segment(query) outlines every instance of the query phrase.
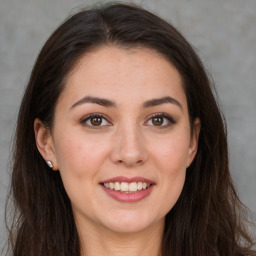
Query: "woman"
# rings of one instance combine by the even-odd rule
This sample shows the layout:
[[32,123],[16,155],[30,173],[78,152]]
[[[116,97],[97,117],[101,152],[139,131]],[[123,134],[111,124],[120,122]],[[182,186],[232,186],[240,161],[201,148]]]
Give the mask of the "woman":
[[221,115],[213,95],[211,86],[201,62],[192,48],[179,32],[154,14],[137,7],[121,4],[112,4],[98,8],[82,11],[70,18],[56,30],[46,43],[39,55],[31,75],[20,109],[17,126],[12,181],[12,192],[16,209],[10,237],[14,255],[152,255],[233,255],[256,255],[252,248],[253,242],[246,228],[249,223],[242,216],[242,206],[236,194],[229,172],[226,131]]

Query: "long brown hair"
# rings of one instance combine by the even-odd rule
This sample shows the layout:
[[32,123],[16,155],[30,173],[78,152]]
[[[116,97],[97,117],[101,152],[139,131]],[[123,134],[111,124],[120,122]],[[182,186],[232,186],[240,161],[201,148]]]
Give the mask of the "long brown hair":
[[242,214],[244,208],[238,198],[231,179],[229,170],[226,131],[225,124],[214,95],[214,88],[201,62],[192,47],[174,27],[155,15],[136,6],[121,4],[110,4],[99,7],[81,11],[64,22],[52,35],[45,44],[39,55],[35,64],[19,111],[16,134],[11,185],[11,192],[15,208],[11,226],[9,240],[14,256],[52,256],[61,255],[76,256],[80,255],[80,243],[72,212],[70,201],[65,191],[59,173],[51,171],[37,150],[33,127],[34,119],[39,118],[51,131],[54,120],[54,112],[56,103],[65,85],[66,79],[79,60],[85,53],[103,45],[115,45],[128,48],[140,46],[156,50],[171,62],[177,69],[182,77],[184,89],[187,99],[191,125],[197,116],[201,121],[201,129],[197,154],[192,164],[187,170],[185,185],[179,199],[171,211],[167,214],[162,244],[162,255],[184,256],[189,255],[205,256],[210,255],[236,256],[241,255],[256,255],[252,248],[253,242],[247,230],[248,223]]

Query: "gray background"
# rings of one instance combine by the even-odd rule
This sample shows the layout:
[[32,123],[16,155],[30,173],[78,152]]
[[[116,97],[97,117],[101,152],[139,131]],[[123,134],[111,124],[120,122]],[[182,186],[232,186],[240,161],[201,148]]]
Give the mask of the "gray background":
[[[256,211],[256,172],[255,168],[256,154],[256,140],[255,136],[256,116],[256,0],[153,0],[141,1],[132,1],[140,4],[165,18],[178,28],[194,46],[214,79],[225,116],[228,123],[231,172],[242,200],[255,214]],[[53,31],[65,18],[83,7],[96,3],[96,1],[60,0],[0,0],[0,176],[0,252],[6,237],[4,225],[4,208],[9,180],[9,164],[11,145],[18,108],[21,98],[35,59],[41,47]]]

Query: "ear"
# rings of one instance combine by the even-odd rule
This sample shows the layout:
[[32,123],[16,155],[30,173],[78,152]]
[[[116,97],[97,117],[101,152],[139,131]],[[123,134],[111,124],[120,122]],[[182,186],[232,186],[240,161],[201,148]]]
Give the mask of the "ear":
[[190,140],[189,154],[188,159],[187,167],[189,167],[193,161],[195,156],[197,152],[198,145],[198,141],[201,127],[201,123],[199,118],[196,118],[193,124],[191,137]]
[[45,160],[46,161],[51,161],[53,165],[53,170],[58,170],[57,162],[56,157],[53,140],[52,136],[49,129],[45,127],[45,126],[40,119],[36,118],[34,122],[34,129],[36,144],[39,151],[42,156]]

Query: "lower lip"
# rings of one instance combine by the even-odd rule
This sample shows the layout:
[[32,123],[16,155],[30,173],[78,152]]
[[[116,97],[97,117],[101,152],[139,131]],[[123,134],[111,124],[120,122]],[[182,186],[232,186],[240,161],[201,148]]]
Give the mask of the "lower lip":
[[103,190],[111,197],[118,201],[123,202],[137,202],[142,200],[148,196],[149,196],[153,189],[154,185],[151,185],[149,188],[135,192],[129,193],[125,193],[107,188],[102,185]]

